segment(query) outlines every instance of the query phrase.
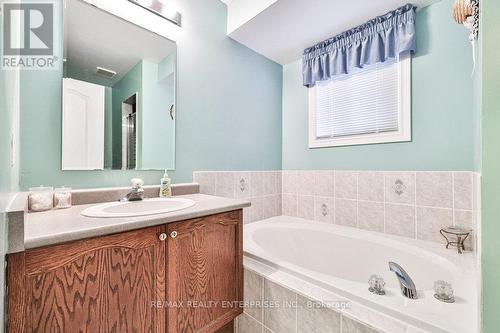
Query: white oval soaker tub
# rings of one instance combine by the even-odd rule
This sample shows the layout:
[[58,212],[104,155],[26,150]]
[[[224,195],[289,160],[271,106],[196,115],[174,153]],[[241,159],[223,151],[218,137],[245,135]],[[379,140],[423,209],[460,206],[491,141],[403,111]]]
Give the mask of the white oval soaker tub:
[[[477,279],[474,254],[470,253],[459,255],[453,250],[446,250],[443,245],[377,233],[285,216],[281,216],[245,225],[244,230],[244,255],[281,270],[336,293],[354,302],[360,303],[401,321],[430,332],[473,333],[478,331]],[[413,301],[402,296],[395,274],[389,271],[388,261],[397,262],[409,273],[418,290],[419,299]],[[433,285],[436,280],[444,280],[451,283],[455,291],[456,302],[452,304],[443,303],[433,297]],[[374,295],[368,291],[368,279],[373,273],[385,278],[387,295],[383,296]]]

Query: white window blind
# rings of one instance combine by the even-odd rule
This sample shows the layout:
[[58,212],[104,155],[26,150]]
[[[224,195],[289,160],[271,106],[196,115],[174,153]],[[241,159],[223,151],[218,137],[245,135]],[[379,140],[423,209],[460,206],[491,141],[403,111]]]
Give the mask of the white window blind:
[[317,138],[350,136],[385,132],[398,131],[399,117],[399,74],[397,62],[393,61],[378,64],[368,69],[361,69],[355,73],[339,79],[320,82],[316,89],[316,134]]
[[330,80],[319,82],[310,90],[310,147],[316,147],[384,142],[410,141],[409,95],[410,91],[410,76],[409,57],[403,57],[399,60],[395,59],[357,70],[353,73]]

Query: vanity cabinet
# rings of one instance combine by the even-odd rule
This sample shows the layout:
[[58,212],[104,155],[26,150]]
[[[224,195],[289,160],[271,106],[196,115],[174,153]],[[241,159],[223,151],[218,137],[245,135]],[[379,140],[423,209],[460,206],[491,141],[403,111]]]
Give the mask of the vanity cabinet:
[[8,255],[7,260],[8,314],[7,333],[28,332],[48,333],[61,332],[103,332],[208,333],[215,332],[231,322],[243,310],[238,303],[231,307],[221,301],[230,303],[242,300],[243,282],[242,251],[242,210],[164,225],[35,249]]
[[167,333],[190,332],[213,332],[222,327],[242,312],[239,302],[243,299],[242,234],[242,214],[241,210],[167,225],[169,237],[168,246],[167,279],[168,301],[175,301],[174,306],[168,307],[168,317]]

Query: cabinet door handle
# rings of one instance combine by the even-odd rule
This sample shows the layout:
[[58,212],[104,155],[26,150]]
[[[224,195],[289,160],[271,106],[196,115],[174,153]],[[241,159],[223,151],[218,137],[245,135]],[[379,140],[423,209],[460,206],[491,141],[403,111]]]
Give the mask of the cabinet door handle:
[[227,224],[222,221],[219,221],[216,223],[224,226],[228,226],[228,224]]
[[178,234],[177,231],[173,231],[170,233],[170,237],[172,238],[176,238]]
[[160,241],[165,241],[167,237],[168,236],[164,233],[161,233],[159,236]]

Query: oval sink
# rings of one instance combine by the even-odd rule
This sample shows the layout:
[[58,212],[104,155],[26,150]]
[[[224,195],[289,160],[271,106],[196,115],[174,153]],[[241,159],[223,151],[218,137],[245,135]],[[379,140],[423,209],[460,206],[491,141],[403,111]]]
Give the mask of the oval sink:
[[163,214],[188,208],[196,204],[193,200],[182,198],[153,198],[151,199],[145,199],[141,201],[121,202],[113,202],[96,205],[88,208],[81,212],[81,215],[88,217],[108,218],[119,217],[134,217],[152,215]]

